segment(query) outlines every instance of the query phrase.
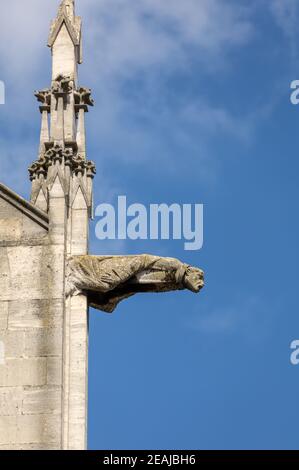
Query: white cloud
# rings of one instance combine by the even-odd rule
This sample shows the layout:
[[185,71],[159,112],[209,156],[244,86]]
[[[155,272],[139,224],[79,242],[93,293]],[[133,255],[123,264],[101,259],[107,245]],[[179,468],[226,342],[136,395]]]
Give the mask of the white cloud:
[[33,159],[31,155],[36,155],[38,145],[23,138],[16,139],[15,136],[10,138],[4,139],[0,137],[0,181],[8,186],[24,197],[29,195],[29,183],[28,168]]
[[243,44],[249,39],[252,29],[251,25],[247,18],[248,11],[241,8],[236,4],[221,0],[163,0],[141,0],[137,1],[125,0],[85,0],[78,9],[83,15],[89,26],[87,34],[93,44],[93,55],[101,66],[102,74],[122,76],[127,76],[139,70],[148,70],[158,66],[176,68],[188,64],[188,56],[195,53],[199,60],[211,60],[213,54],[224,55],[231,46]]
[[[239,135],[247,133],[247,123],[224,109],[211,107],[207,101],[203,106],[196,106],[192,101],[174,105],[167,95],[169,77],[174,77],[181,71],[191,71],[195,63],[202,63],[203,74],[224,66],[228,54],[232,48],[242,46],[249,41],[252,31],[249,13],[234,2],[219,0],[100,0],[77,0],[77,13],[83,17],[85,63],[80,67],[81,83],[94,89],[97,100],[97,104],[88,120],[90,136],[94,142],[100,142],[101,150],[123,160],[139,162],[145,159],[158,159],[161,165],[169,159],[174,148],[180,148],[191,157],[196,153],[198,159],[205,153],[198,150],[206,143],[196,141],[188,128],[191,119],[201,135],[212,130],[211,122],[216,121],[223,132]],[[59,2],[51,0],[26,0],[11,0],[2,6],[0,20],[0,79],[6,80],[7,104],[1,110],[0,120],[7,126],[25,130],[30,140],[38,136],[39,117],[38,107],[33,96],[33,90],[50,85],[50,51],[45,47],[51,19],[55,16]],[[32,156],[18,151],[20,159],[28,164],[36,158],[36,150]],[[10,160],[2,170],[2,178],[9,175],[13,164]],[[3,147],[11,146],[9,137],[2,136]],[[128,95],[128,80],[131,89]]]
[[223,300],[223,307],[217,306],[215,310],[208,310],[204,313],[196,311],[187,322],[187,327],[204,335],[216,334],[227,335],[231,335],[236,334],[241,335],[251,342],[263,340],[267,334],[271,331],[271,324],[279,313],[277,309],[273,310],[263,298],[244,293],[242,297],[232,298],[230,302]]
[[292,59],[294,62],[298,60],[298,29],[299,9],[299,5],[298,0],[271,0],[269,4],[270,9],[278,25],[282,30],[288,39],[290,44],[290,50]]
[[[100,104],[100,112],[93,121],[97,126],[93,134],[100,135],[102,145],[109,149],[112,142],[117,158],[137,162],[158,158],[160,166],[170,161],[174,147],[190,154],[190,158],[196,157],[203,162],[204,133],[214,130],[237,136],[249,135],[248,120],[233,116],[228,110],[211,107],[207,101],[195,104],[192,97],[188,101],[174,104],[173,96],[169,96],[168,90],[169,78],[181,72],[188,73],[198,63],[202,63],[201,76],[225,66],[226,57],[233,47],[243,46],[249,41],[253,29],[249,19],[249,12],[232,2],[220,0],[164,0],[141,0],[132,2],[131,0],[87,0],[83,3],[78,2],[78,11],[83,17],[89,29],[85,32],[87,65],[89,69],[87,76],[99,96]],[[126,84],[129,80],[131,90],[136,85],[136,91],[128,95]],[[194,126],[197,137],[202,136],[201,142],[194,142]],[[191,115],[193,123],[189,130]]]
[[278,23],[284,30],[288,34],[292,32],[297,22],[298,4],[298,0],[272,0],[269,5]]
[[[201,60],[213,62],[212,55],[217,53],[219,61],[231,46],[242,44],[248,40],[252,28],[246,16],[246,12],[237,6],[221,0],[166,0],[162,2],[158,0],[86,0],[77,2],[77,12],[84,17],[85,56],[88,60],[88,73],[84,74],[103,84],[108,76],[111,87],[111,81],[134,76],[138,72],[153,74],[159,72],[159,67],[174,70],[181,67],[190,65],[190,54]],[[0,48],[0,71],[12,83],[16,83],[23,91],[32,81],[33,76],[38,81],[40,77],[45,77],[50,67],[50,57],[45,48],[50,21],[56,13],[58,2],[51,0],[28,0],[24,2],[17,0],[11,0],[1,7],[0,26],[1,35]],[[15,95],[19,95],[16,86]]]
[[[177,53],[184,60],[184,48],[197,47],[199,56],[205,52],[223,52],[233,45],[241,44],[248,40],[252,27],[246,16],[247,12],[234,4],[220,0],[163,0],[140,0],[136,1],[128,0],[77,0],[77,13],[83,16],[85,27],[84,34],[87,38],[88,54],[101,65],[101,74],[110,73],[125,74],[134,73],[136,69],[155,66],[175,60],[175,66],[179,66]],[[47,0],[28,0],[24,2],[17,0],[11,0],[1,7],[0,25],[1,37],[0,48],[1,66],[13,74],[35,73],[38,69],[48,34],[50,20],[55,16],[59,1]]]

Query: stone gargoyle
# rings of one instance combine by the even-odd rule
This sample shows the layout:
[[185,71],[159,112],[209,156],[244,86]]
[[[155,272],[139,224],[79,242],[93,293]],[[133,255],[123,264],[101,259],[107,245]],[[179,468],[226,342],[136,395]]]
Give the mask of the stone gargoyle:
[[100,256],[85,255],[69,257],[67,267],[67,283],[66,296],[83,294],[87,295],[89,306],[110,313],[114,311],[119,302],[138,293],[155,292],[164,292],[187,289],[197,293],[204,287],[204,274],[202,270],[183,263],[177,259],[146,255],[116,256]]

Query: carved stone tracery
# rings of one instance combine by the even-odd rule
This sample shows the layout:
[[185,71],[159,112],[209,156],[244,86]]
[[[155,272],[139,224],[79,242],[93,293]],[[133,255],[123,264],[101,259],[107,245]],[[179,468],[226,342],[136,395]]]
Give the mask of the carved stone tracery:
[[[64,172],[64,168],[69,168],[68,178],[72,176],[81,178],[85,177],[93,179],[96,172],[96,167],[93,161],[85,159],[85,150],[83,156],[81,153],[76,142],[54,142],[49,140],[48,142],[43,142],[42,150],[38,159],[32,163],[28,170],[31,182],[41,179],[47,183],[52,181],[53,177],[53,173],[49,172],[49,169],[58,165]],[[44,89],[35,92],[36,99],[42,104],[41,111],[51,112],[51,102],[53,98],[57,101],[57,106],[61,97],[65,103],[68,94],[74,93],[74,105],[76,115],[82,110],[83,114],[88,110],[88,106],[94,106],[94,101],[91,97],[91,89],[84,87],[79,87],[74,90],[74,82],[69,76],[59,75],[52,83],[51,89]],[[64,186],[69,188],[69,182]],[[37,190],[35,186],[35,195]],[[83,132],[85,132],[84,125]]]
[[73,149],[69,148],[64,149],[61,145],[56,144],[53,147],[46,151],[42,157],[32,163],[32,164],[29,168],[30,179],[31,181],[40,174],[44,174],[45,178],[47,176],[49,167],[54,166],[57,162],[66,166],[70,167],[72,173],[76,175],[81,174],[82,176],[85,174],[89,177],[93,178],[96,173],[96,167],[94,162],[89,160],[85,160],[80,154],[74,154]]

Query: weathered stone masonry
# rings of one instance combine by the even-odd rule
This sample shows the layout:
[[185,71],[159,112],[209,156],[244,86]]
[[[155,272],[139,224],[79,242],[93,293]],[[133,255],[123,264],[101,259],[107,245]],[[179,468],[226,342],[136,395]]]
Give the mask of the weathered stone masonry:
[[88,330],[87,321],[88,309],[86,297],[82,295],[65,299],[65,264],[68,255],[85,255],[88,251],[88,222],[92,212],[92,182],[95,172],[94,163],[87,160],[85,144],[85,114],[93,103],[90,90],[78,84],[77,64],[82,62],[81,19],[75,16],[73,1],[63,0],[60,5],[57,18],[52,22],[48,44],[52,52],[52,80],[49,87],[35,93],[40,104],[41,120],[41,130],[38,157],[29,168],[29,175],[32,183],[31,202],[27,202],[5,186],[0,185],[0,340],[4,347],[4,364],[0,364],[0,449],[86,449],[87,405],[87,356]]

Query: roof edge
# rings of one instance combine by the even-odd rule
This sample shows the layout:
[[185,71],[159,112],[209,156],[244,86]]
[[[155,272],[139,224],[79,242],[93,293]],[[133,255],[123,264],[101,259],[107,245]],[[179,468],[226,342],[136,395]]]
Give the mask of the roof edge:
[[48,214],[44,212],[20,196],[15,192],[0,182],[0,197],[7,201],[42,227],[48,231],[49,229],[49,219]]

